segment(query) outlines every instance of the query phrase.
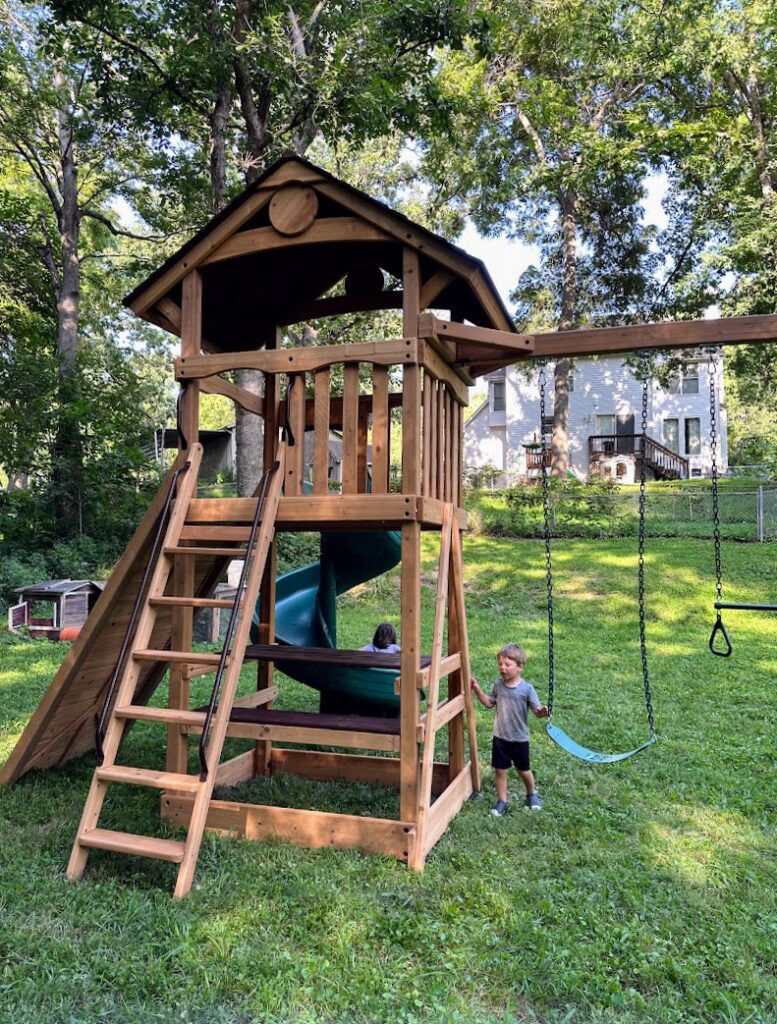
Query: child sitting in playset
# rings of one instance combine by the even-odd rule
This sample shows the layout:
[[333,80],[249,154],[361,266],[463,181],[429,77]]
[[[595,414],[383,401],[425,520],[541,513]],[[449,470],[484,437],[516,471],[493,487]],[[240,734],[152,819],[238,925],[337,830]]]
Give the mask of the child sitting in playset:
[[397,635],[395,629],[390,623],[385,622],[379,624],[375,632],[372,642],[360,648],[360,650],[376,653],[392,654],[401,652],[401,648],[397,641]]
[[503,816],[508,807],[508,769],[513,763],[526,789],[526,807],[532,810],[541,810],[542,804],[536,791],[534,777],[530,767],[528,715],[530,707],[537,718],[548,717],[548,707],[541,704],[534,686],[521,677],[527,659],[524,649],[516,644],[507,644],[496,654],[499,677],[495,680],[490,694],[486,694],[474,678],[470,679],[471,687],[483,707],[496,708],[492,745],[492,764],[494,768],[497,800],[490,813],[497,818]]

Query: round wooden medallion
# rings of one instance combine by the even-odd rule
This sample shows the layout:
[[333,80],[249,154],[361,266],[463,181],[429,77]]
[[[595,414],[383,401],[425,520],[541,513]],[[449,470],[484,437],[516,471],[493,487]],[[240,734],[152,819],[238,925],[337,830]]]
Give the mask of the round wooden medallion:
[[318,210],[318,199],[314,190],[308,187],[299,185],[289,185],[277,191],[269,203],[269,219],[274,229],[283,235],[290,236],[298,235],[308,229],[316,218]]

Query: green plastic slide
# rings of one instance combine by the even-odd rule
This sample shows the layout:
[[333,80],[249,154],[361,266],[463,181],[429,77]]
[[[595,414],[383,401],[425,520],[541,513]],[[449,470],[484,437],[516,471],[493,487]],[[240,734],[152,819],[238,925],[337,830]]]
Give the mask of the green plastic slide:
[[[336,648],[336,598],[354,587],[386,572],[399,563],[401,554],[401,533],[394,531],[380,532],[340,532],[322,533],[320,561],[279,576],[276,585],[275,625],[276,641],[282,645]],[[286,674],[320,692],[322,710],[394,715],[399,714],[399,697],[394,692],[395,669],[362,668],[293,662],[284,663],[279,658],[278,667]],[[252,637],[256,643],[260,609],[256,607]],[[375,623],[368,627],[363,642],[371,641]]]

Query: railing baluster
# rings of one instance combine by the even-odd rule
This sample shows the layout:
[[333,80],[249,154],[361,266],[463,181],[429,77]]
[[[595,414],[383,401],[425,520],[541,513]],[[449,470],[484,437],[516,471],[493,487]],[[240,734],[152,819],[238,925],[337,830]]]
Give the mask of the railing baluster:
[[313,465],[313,491],[317,494],[324,494],[328,492],[329,461],[330,387],[330,372],[329,367],[316,371],[314,379],[314,442]]
[[373,369],[372,447],[372,493],[388,493],[389,458],[389,448],[388,443],[389,433],[388,368],[375,365]]
[[358,432],[359,376],[359,369],[358,362],[344,365],[343,412],[342,490],[344,494],[354,494],[358,492],[358,459],[357,454]]

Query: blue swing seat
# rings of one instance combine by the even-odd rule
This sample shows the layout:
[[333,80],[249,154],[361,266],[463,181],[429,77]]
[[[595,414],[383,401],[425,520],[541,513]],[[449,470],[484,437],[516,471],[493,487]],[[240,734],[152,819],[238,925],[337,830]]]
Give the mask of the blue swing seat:
[[549,736],[558,746],[577,759],[590,763],[602,764],[615,763],[627,759],[648,747],[656,741],[656,737],[652,736],[638,747],[626,752],[611,754],[605,754],[590,750],[575,741],[559,727],[552,723],[548,723],[545,730]]

